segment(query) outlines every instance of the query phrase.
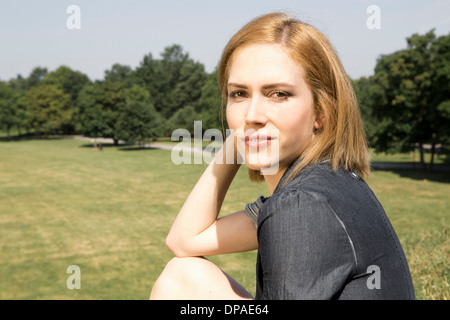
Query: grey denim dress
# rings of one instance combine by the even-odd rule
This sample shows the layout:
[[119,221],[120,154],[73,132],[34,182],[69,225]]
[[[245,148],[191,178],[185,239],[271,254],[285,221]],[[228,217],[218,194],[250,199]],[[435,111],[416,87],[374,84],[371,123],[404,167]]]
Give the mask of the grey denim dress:
[[273,194],[268,198],[261,196],[253,203],[247,204],[245,210],[257,225],[258,247],[256,272],[257,278],[256,299],[359,299],[415,299],[414,290],[409,268],[403,250],[396,234],[384,210],[369,186],[355,172],[341,169],[334,173],[329,164],[326,162],[309,166],[283,188],[280,187],[294,167],[295,162],[284,174]]

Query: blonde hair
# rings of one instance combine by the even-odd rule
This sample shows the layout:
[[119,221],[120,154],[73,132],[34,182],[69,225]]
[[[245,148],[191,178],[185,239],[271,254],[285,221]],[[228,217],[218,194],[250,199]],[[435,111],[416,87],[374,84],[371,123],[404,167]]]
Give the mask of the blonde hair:
[[[292,172],[286,183],[293,179],[303,169],[310,164],[329,160],[334,172],[340,166],[348,170],[355,170],[361,177],[366,178],[370,175],[370,157],[362,120],[356,97],[350,81],[333,47],[325,35],[315,28],[307,24],[290,17],[286,14],[277,12],[261,16],[253,20],[240,29],[229,41],[223,52],[218,71],[218,80],[223,99],[222,110],[227,98],[227,84],[230,70],[236,50],[252,44],[281,44],[287,49],[291,57],[304,71],[305,80],[312,93],[316,115],[324,118],[322,128],[315,133],[315,137],[311,143],[301,155],[302,160]],[[263,177],[259,171],[249,170],[249,176],[254,181],[262,181]]]

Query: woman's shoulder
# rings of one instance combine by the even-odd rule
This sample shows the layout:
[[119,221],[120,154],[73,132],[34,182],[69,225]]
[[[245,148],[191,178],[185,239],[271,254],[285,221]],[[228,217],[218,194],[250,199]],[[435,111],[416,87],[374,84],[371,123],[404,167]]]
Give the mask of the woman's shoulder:
[[294,208],[299,209],[297,208],[309,207],[315,203],[322,202],[327,202],[326,195],[313,184],[309,185],[303,182],[300,188],[294,184],[291,184],[283,188],[278,192],[267,198],[266,199],[262,208],[270,208],[268,207],[277,208],[281,208],[285,209]]
[[365,200],[370,192],[364,181],[354,171],[341,169],[334,171],[328,163],[318,163],[320,164],[311,165],[302,170],[296,177],[283,187],[278,187],[270,197],[260,197],[253,203],[247,204],[246,211],[255,223],[275,214],[283,213],[283,217],[288,218],[290,215],[295,216],[321,213],[334,216],[336,212],[341,212],[340,207],[347,207],[347,203],[350,198],[355,199],[359,202]]
[[331,211],[336,201],[346,201],[348,195],[354,195],[360,193],[364,188],[365,182],[352,170],[345,170],[340,168],[334,172],[328,163],[319,163],[307,167],[303,170],[285,186],[277,189],[272,196],[264,202],[264,207],[290,208],[291,207],[297,210],[300,208],[304,209],[312,208],[319,205],[322,209],[328,206]]
[[286,184],[285,181],[290,175],[292,168],[288,170],[280,181],[272,197],[285,197],[289,194],[291,195],[296,194],[321,192],[322,187],[334,182],[332,181],[341,178],[336,175],[341,175],[341,172],[334,172],[328,163],[311,164],[304,169]]
[[[329,162],[323,162],[316,164],[312,164],[304,169],[287,184],[283,187],[277,188],[276,193],[282,196],[286,194],[306,193],[313,194],[321,194],[325,196],[331,192],[350,192],[354,187],[359,188],[365,184],[365,181],[353,170],[346,170],[341,167],[337,168],[337,170],[333,170]],[[283,177],[284,180],[287,177]]]

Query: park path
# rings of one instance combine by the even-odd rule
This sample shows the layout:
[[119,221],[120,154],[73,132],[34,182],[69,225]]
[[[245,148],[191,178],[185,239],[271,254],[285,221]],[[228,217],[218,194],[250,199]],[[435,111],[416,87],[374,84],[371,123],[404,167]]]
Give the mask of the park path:
[[[190,146],[174,145],[159,143],[147,143],[143,145],[143,147],[148,148],[162,149],[167,150],[171,150],[175,148],[176,147],[178,152],[179,151],[191,152],[199,154],[203,154],[203,149],[199,148],[191,148]],[[74,135],[76,136],[67,136],[70,138],[78,140],[88,141],[92,143],[106,143],[111,144],[114,142],[113,139],[109,138],[91,138],[79,135]],[[124,145],[124,142],[120,141],[119,142],[119,146],[120,144]]]

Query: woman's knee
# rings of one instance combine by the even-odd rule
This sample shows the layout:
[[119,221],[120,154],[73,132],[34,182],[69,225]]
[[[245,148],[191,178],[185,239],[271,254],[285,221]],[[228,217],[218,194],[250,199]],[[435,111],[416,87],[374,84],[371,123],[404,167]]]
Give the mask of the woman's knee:
[[214,264],[205,258],[201,257],[186,257],[184,258],[173,258],[166,266],[153,287],[150,299],[252,299],[252,295]]
[[185,257],[181,258],[175,257],[169,261],[156,281],[152,289],[150,299],[159,298],[164,299],[188,292],[193,289],[192,287],[196,285],[204,277],[206,265],[209,261],[200,257]]
[[206,264],[211,263],[207,259],[200,257],[181,257],[183,258],[173,257],[168,263],[162,273],[172,278],[176,278],[183,281],[186,276],[189,280],[198,277],[196,276],[201,276],[202,270],[206,269]]

